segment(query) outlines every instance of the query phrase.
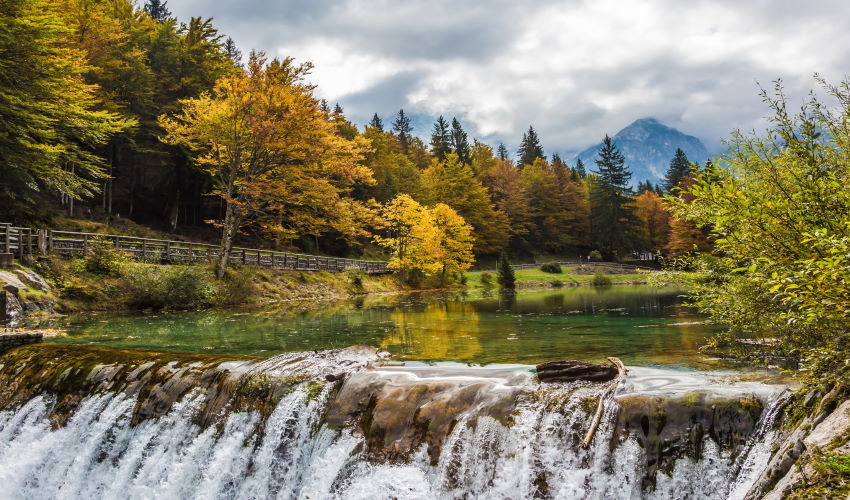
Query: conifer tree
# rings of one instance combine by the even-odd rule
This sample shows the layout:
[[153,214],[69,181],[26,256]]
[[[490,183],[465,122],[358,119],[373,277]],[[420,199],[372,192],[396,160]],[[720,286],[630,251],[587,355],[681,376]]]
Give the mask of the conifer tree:
[[239,50],[234,41],[231,37],[227,37],[225,42],[223,48],[228,57],[232,62],[234,66],[238,67],[241,66],[242,52]]
[[167,1],[157,0],[147,0],[144,5],[144,11],[148,13],[153,19],[159,22],[163,22],[170,18],[172,14],[167,8]]
[[411,138],[411,134],[413,130],[409,117],[405,113],[403,109],[400,109],[393,123],[393,130],[396,135],[404,153],[407,153]]
[[376,114],[375,112],[369,124],[369,126],[376,129],[381,132],[385,131],[384,130],[382,119]]
[[620,255],[633,249],[634,244],[633,231],[636,222],[632,197],[633,193],[629,185],[631,174],[625,164],[624,157],[606,134],[596,164],[598,170],[594,171],[596,178],[590,194],[591,206],[591,225],[596,246],[609,258]]
[[499,284],[503,289],[512,290],[515,288],[515,274],[505,252],[499,254],[498,265],[498,273],[497,280]]
[[536,132],[531,125],[527,132],[523,134],[523,138],[518,150],[519,166],[529,165],[533,164],[536,159],[544,157],[544,152]]
[[504,143],[500,142],[497,149],[498,158],[503,161],[507,161],[509,157],[508,151]]
[[430,143],[431,149],[431,154],[439,161],[444,161],[448,153],[451,152],[451,135],[448,123],[441,114],[434,124]]
[[664,184],[664,190],[668,193],[673,193],[675,189],[678,189],[679,184],[685,179],[692,169],[687,157],[683,151],[678,147],[666,173]]
[[580,178],[585,178],[587,173],[583,162],[580,158],[576,161],[576,165],[574,169]]
[[470,147],[467,134],[463,129],[457,118],[453,118],[452,122],[451,137],[451,145],[453,150],[458,156],[461,162],[465,164],[469,164],[471,160],[470,155]]

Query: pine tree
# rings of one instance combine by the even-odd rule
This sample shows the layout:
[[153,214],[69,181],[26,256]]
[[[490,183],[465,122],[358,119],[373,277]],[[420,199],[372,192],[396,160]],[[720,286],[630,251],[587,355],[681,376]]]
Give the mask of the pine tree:
[[665,176],[664,189],[667,193],[674,193],[674,190],[678,189],[680,183],[685,179],[692,169],[687,157],[683,151],[678,147],[676,151]]
[[406,116],[403,109],[400,109],[393,124],[393,130],[395,133],[404,153],[407,153],[411,138],[412,128],[409,117]]
[[163,22],[170,18],[172,14],[167,8],[167,1],[155,0],[147,0],[144,5],[144,11],[148,13],[153,19],[159,22]]
[[531,125],[527,132],[523,134],[523,138],[518,150],[519,164],[521,166],[533,164],[535,159],[544,157],[544,152],[536,132]]
[[453,118],[452,122],[451,139],[452,150],[457,154],[461,162],[465,164],[469,164],[471,160],[470,157],[470,147],[467,134],[463,129],[457,118]]
[[504,143],[500,142],[497,149],[497,153],[500,160],[505,161],[507,161],[509,157],[508,151]]
[[338,117],[343,116],[344,112],[344,111],[340,104],[337,102],[334,107],[333,114],[333,115]]
[[239,50],[234,41],[231,37],[228,37],[224,44],[224,50],[229,58],[232,62],[234,66],[238,67],[241,66],[242,52]]
[[625,164],[624,157],[606,134],[596,163],[598,170],[594,172],[596,177],[590,197],[591,201],[591,225],[596,246],[608,257],[615,257],[633,249],[634,243],[633,232],[636,222],[632,197],[633,193],[629,185],[631,174]]
[[369,124],[369,126],[376,129],[381,132],[385,131],[384,130],[382,119],[376,114],[375,112]]
[[576,165],[574,169],[575,171],[578,175],[582,179],[586,177],[586,169],[582,160],[578,159],[576,163]]
[[451,135],[448,123],[441,114],[434,124],[430,143],[431,149],[431,154],[439,161],[444,161],[447,155],[451,150]]
[[511,290],[515,288],[515,280],[516,282],[514,271],[511,266],[506,253],[501,252],[498,261],[498,273],[497,280],[500,286],[504,289]]

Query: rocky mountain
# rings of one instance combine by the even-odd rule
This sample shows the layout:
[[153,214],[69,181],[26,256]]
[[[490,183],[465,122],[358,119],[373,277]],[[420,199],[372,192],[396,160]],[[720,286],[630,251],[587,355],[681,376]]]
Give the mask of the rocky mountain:
[[[632,184],[645,180],[656,182],[662,179],[677,148],[681,148],[691,162],[704,162],[710,156],[704,144],[696,137],[687,135],[652,118],[645,118],[634,121],[611,138],[625,157],[626,164],[632,172]],[[595,170],[598,152],[601,147],[601,143],[585,150],[574,157],[573,161],[581,158],[588,171]]]

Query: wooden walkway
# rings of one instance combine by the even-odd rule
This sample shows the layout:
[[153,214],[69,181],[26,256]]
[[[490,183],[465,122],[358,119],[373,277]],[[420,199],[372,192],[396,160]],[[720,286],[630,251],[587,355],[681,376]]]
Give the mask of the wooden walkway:
[[[62,231],[17,227],[0,222],[0,254],[11,254],[19,258],[40,253],[67,256],[81,256],[87,253],[95,241],[108,240],[118,249],[139,261],[164,264],[208,262],[216,258],[221,246],[172,240],[164,240],[117,235]],[[385,261],[358,260],[257,249],[234,247],[230,254],[230,263],[271,268],[307,271],[320,271],[341,272],[355,267],[368,274],[381,274],[390,272]]]

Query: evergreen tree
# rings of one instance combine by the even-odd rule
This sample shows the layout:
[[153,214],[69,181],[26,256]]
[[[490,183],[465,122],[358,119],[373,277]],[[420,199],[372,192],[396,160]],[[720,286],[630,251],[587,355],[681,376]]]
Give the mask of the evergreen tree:
[[585,178],[587,173],[584,164],[581,159],[578,159],[576,163],[575,169],[574,169],[580,178]]
[[648,191],[652,192],[656,191],[650,180],[646,180],[644,181],[640,181],[637,186],[637,194],[641,194]]
[[448,153],[451,152],[451,135],[448,123],[441,114],[434,124],[430,143],[431,149],[431,154],[439,161],[444,161]]
[[413,130],[409,117],[406,116],[403,109],[400,109],[393,123],[393,130],[395,133],[404,153],[407,153],[411,138],[411,134]]
[[471,160],[470,155],[470,147],[467,134],[463,129],[457,118],[453,118],[452,122],[451,137],[451,143],[453,151],[457,154],[461,162],[465,164],[469,164]]
[[231,37],[228,37],[224,44],[224,50],[229,58],[232,62],[234,66],[238,67],[242,65],[241,64],[242,52],[239,50],[234,41]]
[[344,113],[343,109],[339,103],[337,102],[334,107],[333,114],[335,116],[339,117],[343,115]]
[[369,126],[376,129],[381,132],[383,132],[384,131],[382,119],[376,114],[375,112],[369,124]]
[[499,254],[498,265],[498,273],[497,280],[500,286],[504,289],[513,290],[515,287],[515,282],[516,280],[514,270],[513,270],[505,252]]
[[320,104],[320,109],[324,114],[329,115],[330,113],[330,108],[326,99],[321,99]]
[[629,185],[631,174],[624,163],[624,157],[606,134],[596,163],[598,170],[593,173],[597,175],[590,194],[591,206],[591,225],[596,246],[609,258],[620,255],[627,251],[633,250],[634,240],[632,235],[636,222],[632,197],[633,193]]
[[536,132],[531,125],[526,133],[524,133],[522,141],[517,152],[520,166],[529,165],[533,164],[537,158],[544,158],[544,152]]
[[508,151],[504,143],[500,142],[497,149],[498,158],[503,161],[507,161],[509,157]]
[[668,193],[672,193],[687,176],[692,171],[691,166],[685,153],[678,147],[666,173],[664,184],[664,190]]
[[161,22],[165,21],[171,17],[171,12],[167,8],[167,1],[157,0],[147,0],[144,5],[144,11],[148,13],[154,20]]

